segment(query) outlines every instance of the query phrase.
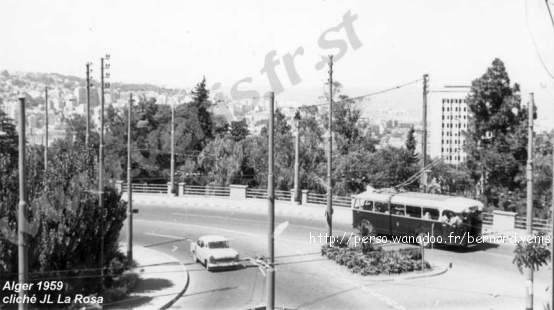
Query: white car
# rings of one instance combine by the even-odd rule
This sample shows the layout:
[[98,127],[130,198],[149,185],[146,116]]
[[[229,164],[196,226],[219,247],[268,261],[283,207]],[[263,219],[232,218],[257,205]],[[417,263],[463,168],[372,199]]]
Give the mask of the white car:
[[241,266],[239,255],[234,249],[230,248],[228,239],[222,236],[211,235],[200,236],[196,243],[191,243],[191,248],[190,248],[194,260],[203,264],[209,272],[210,271],[216,268],[224,268],[237,267]]

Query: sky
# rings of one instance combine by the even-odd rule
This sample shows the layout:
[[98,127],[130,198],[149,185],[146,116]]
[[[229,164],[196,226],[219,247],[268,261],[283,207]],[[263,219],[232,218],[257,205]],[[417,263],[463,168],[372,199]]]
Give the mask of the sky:
[[[11,71],[52,72],[84,76],[86,61],[93,61],[94,76],[98,75],[99,58],[107,53],[111,55],[111,81],[144,82],[189,89],[205,75],[211,88],[229,93],[231,88],[263,94],[271,89],[268,71],[264,69],[265,57],[274,53],[275,71],[283,90],[276,93],[279,100],[309,104],[317,102],[327,78],[327,67],[315,67],[323,55],[343,53],[334,66],[334,78],[344,85],[344,93],[355,96],[413,81],[428,72],[431,90],[446,85],[469,85],[472,80],[482,75],[496,56],[504,61],[512,81],[521,84],[523,101],[528,101],[528,92],[534,92],[539,112],[538,125],[543,128],[554,128],[554,80],[548,71],[554,73],[554,31],[543,0],[461,0],[333,1],[329,0],[279,1],[246,0],[242,1],[128,0],[113,1],[39,0],[1,0],[0,5],[0,69]],[[414,85],[371,99],[417,110],[421,105],[421,84]],[[293,55],[300,50],[302,54],[292,57],[296,73],[291,79],[284,64],[288,54]],[[353,39],[349,38],[345,27],[333,30],[342,23],[345,16],[349,16]]]

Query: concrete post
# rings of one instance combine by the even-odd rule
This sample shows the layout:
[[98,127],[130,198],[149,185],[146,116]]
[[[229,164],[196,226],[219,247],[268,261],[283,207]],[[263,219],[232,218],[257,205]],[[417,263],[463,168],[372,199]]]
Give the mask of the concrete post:
[[305,189],[304,188],[301,192],[301,200],[302,204],[307,204],[308,202],[308,196],[309,190]]
[[242,200],[246,199],[246,190],[248,186],[244,185],[240,185],[232,184],[230,186],[229,184],[230,192],[230,199],[233,200]]
[[169,195],[173,195],[172,187],[172,183],[171,182],[167,182],[167,194]]
[[184,182],[180,182],[179,184],[178,182],[178,196],[183,196],[184,194],[184,190],[185,184]]
[[493,213],[493,231],[501,232],[502,231],[510,231],[514,229],[515,227],[515,218],[516,214],[515,212],[511,212],[498,210],[494,210]]

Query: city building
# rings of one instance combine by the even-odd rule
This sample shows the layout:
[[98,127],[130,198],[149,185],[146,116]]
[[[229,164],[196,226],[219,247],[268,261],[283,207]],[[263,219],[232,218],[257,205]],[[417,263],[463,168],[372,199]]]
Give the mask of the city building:
[[457,165],[465,161],[466,155],[463,149],[465,142],[464,132],[467,131],[469,113],[466,100],[469,90],[469,86],[444,86],[442,89],[430,91],[428,98],[428,109],[429,113],[428,122],[428,145],[429,155],[433,158],[441,158],[447,163]]

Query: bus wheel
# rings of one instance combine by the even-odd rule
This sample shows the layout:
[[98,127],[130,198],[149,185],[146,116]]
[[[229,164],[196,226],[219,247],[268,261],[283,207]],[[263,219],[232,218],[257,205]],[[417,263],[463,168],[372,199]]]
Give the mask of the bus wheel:
[[429,235],[426,233],[423,232],[419,233],[416,239],[418,245],[428,248],[431,246],[431,243],[429,239]]
[[359,228],[359,229],[361,236],[368,236],[373,235],[375,234],[375,230],[373,226],[369,220],[365,219],[361,221]]

